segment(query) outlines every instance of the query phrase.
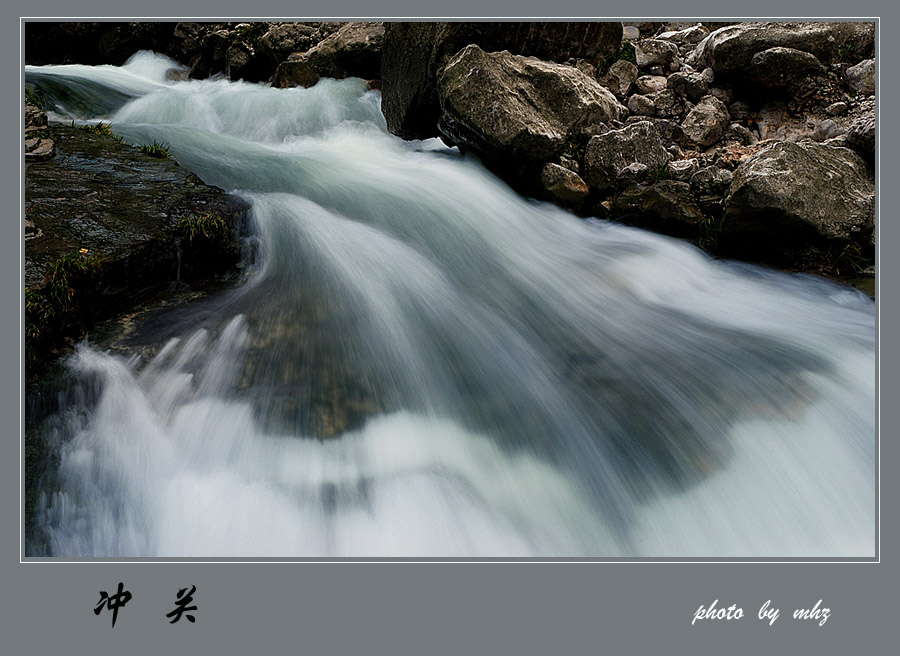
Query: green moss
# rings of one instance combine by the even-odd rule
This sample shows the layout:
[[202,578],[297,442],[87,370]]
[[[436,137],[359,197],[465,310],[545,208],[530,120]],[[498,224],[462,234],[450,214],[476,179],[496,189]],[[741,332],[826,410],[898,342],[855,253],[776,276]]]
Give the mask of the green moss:
[[202,214],[192,214],[180,220],[177,225],[177,228],[182,237],[192,242],[197,238],[203,238],[209,240],[216,240],[226,236],[228,232],[228,227],[225,221],[219,215],[212,213],[204,213]]
[[155,141],[151,144],[145,144],[140,147],[141,152],[155,158],[163,159],[167,159],[171,157],[168,145],[160,142]]

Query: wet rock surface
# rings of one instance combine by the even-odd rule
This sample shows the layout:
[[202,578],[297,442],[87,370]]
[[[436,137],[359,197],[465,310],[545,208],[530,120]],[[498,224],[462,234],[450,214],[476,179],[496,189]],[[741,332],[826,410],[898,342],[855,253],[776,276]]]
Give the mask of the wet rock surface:
[[[35,349],[32,364],[39,369],[48,355],[76,337],[98,319],[122,312],[179,282],[184,283],[209,277],[234,267],[240,255],[239,233],[247,206],[243,201],[203,182],[173,161],[151,157],[113,137],[81,128],[54,125],[50,127],[56,147],[55,158],[25,164],[25,216],[34,233],[25,245],[26,324],[34,330],[29,343]],[[191,238],[184,228],[195,217],[214,217],[204,232]]]

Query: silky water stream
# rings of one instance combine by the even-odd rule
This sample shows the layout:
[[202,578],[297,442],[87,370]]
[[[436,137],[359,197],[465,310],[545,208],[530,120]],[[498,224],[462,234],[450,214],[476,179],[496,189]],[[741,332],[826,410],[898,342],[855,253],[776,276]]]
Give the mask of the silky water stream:
[[473,160],[437,141],[405,142],[386,132],[378,95],[359,80],[323,80],[310,89],[280,89],[223,80],[166,81],[169,59],[142,52],[122,67],[27,67],[25,76],[57,101],[57,112],[85,120],[103,119],[131,143],[165,142],[183,167],[250,201],[255,255],[242,286],[213,298],[214,311],[174,316],[154,357],[123,357],[83,343],[67,365],[84,389],[56,416],[46,434],[59,466],[43,480],[36,515],[46,555],[73,557],[353,556],[512,557],[871,557],[876,549],[876,407],[875,304],[860,292],[822,280],[712,259],[686,243],[613,223],[578,219],[557,208],[520,197]]

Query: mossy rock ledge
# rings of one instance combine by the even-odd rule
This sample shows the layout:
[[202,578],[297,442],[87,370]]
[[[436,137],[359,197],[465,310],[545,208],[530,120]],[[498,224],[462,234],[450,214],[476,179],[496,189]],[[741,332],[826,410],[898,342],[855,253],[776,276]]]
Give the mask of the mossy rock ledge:
[[241,235],[249,207],[244,200],[204,183],[173,160],[153,157],[109,134],[80,128],[54,125],[50,127],[56,151],[54,158],[26,163],[25,219],[29,229],[25,244],[25,324],[26,380],[35,380],[55,358],[97,322],[126,313],[160,293],[184,284],[205,282],[234,269],[241,259]]

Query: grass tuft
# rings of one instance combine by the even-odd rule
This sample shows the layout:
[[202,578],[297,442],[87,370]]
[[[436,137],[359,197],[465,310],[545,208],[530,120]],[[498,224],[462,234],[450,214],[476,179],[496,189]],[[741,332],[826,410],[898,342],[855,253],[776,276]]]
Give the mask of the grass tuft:
[[202,238],[210,240],[215,240],[225,235],[228,231],[228,227],[225,221],[218,215],[210,212],[199,214],[192,214],[187,217],[183,218],[178,222],[177,227],[182,236],[190,242],[197,238]]
[[155,158],[164,159],[169,159],[171,156],[168,145],[160,142],[155,141],[151,144],[145,144],[140,147],[141,152]]

